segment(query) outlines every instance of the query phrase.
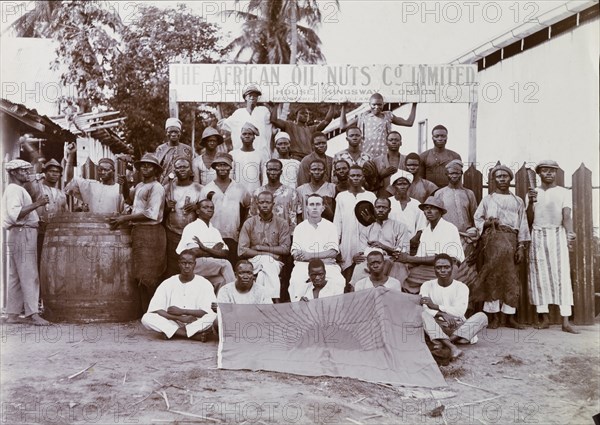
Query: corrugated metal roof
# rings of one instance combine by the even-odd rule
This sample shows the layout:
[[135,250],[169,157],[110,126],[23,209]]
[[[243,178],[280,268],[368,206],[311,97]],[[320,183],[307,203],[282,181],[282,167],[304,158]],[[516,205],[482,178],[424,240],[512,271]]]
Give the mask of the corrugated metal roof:
[[119,131],[119,125],[127,118],[119,117],[120,111],[103,111],[101,112],[96,112],[77,114],[69,121],[63,116],[52,117],[52,120],[63,128],[68,129],[76,134],[91,137],[98,140],[103,144],[109,147],[114,154],[125,153],[130,153],[132,149],[125,141],[123,136]]
[[25,105],[11,102],[5,99],[0,99],[0,112],[12,117],[23,123],[31,128],[36,132],[43,134],[45,138],[51,141],[58,141],[63,142],[76,140],[76,135],[56,123],[51,119],[44,115],[38,114],[36,110],[27,108]]

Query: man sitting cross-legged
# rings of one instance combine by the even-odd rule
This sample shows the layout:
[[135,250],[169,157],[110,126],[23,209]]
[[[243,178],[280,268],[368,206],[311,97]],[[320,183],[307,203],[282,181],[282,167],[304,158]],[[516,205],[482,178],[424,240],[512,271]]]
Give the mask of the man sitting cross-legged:
[[308,301],[314,299],[322,298],[330,296],[341,295],[344,293],[344,288],[338,285],[328,284],[326,273],[325,265],[321,259],[311,259],[308,264],[308,271],[309,281],[303,292],[297,294],[291,301]]
[[228,255],[228,249],[219,231],[211,222],[214,212],[214,205],[212,201],[205,199],[199,202],[197,212],[198,218],[184,227],[181,239],[177,247],[176,251],[179,255],[185,250],[190,249],[197,258],[194,273],[203,276],[211,282],[215,288],[215,292],[218,292],[220,287],[226,283],[234,280],[234,274],[230,262],[226,259]]
[[191,250],[185,250],[180,254],[179,259],[180,274],[172,276],[161,283],[151,300],[148,311],[142,318],[141,322],[147,329],[164,333],[167,339],[171,339],[174,335],[204,341],[207,337],[206,331],[210,330],[217,314],[212,311],[212,306],[216,299],[212,284],[204,278],[194,274],[195,256]]
[[458,358],[462,353],[455,344],[475,343],[477,340],[476,336],[488,323],[487,316],[480,312],[473,315],[467,320],[464,315],[467,309],[469,297],[469,288],[463,283],[452,278],[454,260],[449,255],[442,253],[435,256],[434,267],[436,279],[424,282],[420,289],[421,298],[420,302],[424,310],[422,314],[424,330],[435,345],[438,341],[449,349],[453,359]]
[[356,282],[354,286],[354,291],[358,291],[383,286],[400,291],[403,289],[400,281],[393,277],[391,277],[384,273],[384,265],[385,261],[384,256],[384,250],[377,248],[370,248],[366,253],[366,260],[369,276],[366,277]]

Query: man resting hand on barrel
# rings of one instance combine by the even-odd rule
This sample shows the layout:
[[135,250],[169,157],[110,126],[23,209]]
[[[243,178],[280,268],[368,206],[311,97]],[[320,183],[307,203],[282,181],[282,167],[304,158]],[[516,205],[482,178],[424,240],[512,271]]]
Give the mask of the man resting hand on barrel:
[[150,303],[147,313],[142,317],[141,322],[147,329],[163,333],[167,339],[177,336],[203,341],[210,335],[212,326],[217,316],[211,309],[216,305],[216,298],[212,284],[206,279],[193,273],[197,258],[191,250],[185,250],[180,254],[179,259],[180,274],[172,276],[161,283],[157,289]]

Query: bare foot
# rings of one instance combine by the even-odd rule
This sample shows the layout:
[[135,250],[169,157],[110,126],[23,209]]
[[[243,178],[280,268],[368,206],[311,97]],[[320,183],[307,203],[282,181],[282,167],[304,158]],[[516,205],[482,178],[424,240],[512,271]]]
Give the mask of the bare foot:
[[449,339],[455,344],[469,344],[470,342],[470,341],[466,339],[459,336],[454,335]]
[[548,329],[549,327],[549,323],[548,314],[542,314],[542,321],[533,326],[535,327],[533,328],[540,329]]
[[455,348],[451,348],[451,358],[454,360],[458,358],[463,355],[463,351],[458,349],[459,348],[453,347]]
[[202,342],[207,342],[208,338],[209,335],[205,332],[201,332],[199,333],[194,335],[190,337],[190,339]]
[[526,327],[515,320],[514,315],[510,315],[507,321],[506,326],[506,327],[510,328],[519,329],[525,329]]
[[30,322],[26,319],[22,318],[18,315],[9,315],[5,320],[4,318],[3,323],[8,324],[23,324],[28,323]]
[[50,326],[51,324],[50,322],[44,319],[38,314],[34,314],[30,316],[30,319],[31,323],[35,326]]
[[562,327],[562,331],[565,332],[573,334],[580,334],[580,332],[576,330],[569,324],[565,325],[563,323]]
[[499,319],[496,312],[496,314],[493,314],[491,319],[487,327],[490,329],[497,329],[499,326]]

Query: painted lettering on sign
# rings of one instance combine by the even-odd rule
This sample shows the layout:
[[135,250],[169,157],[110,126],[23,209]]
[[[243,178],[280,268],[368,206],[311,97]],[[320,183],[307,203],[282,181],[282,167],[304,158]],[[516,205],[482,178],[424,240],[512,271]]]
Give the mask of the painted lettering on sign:
[[242,91],[250,84],[258,85],[262,93],[261,101],[286,102],[365,102],[374,92],[380,92],[388,102],[406,102],[463,103],[472,101],[477,84],[477,70],[475,65],[351,65],[347,64],[331,65],[255,65],[233,64],[171,64],[170,69],[170,92],[175,95],[177,102],[242,102]]

